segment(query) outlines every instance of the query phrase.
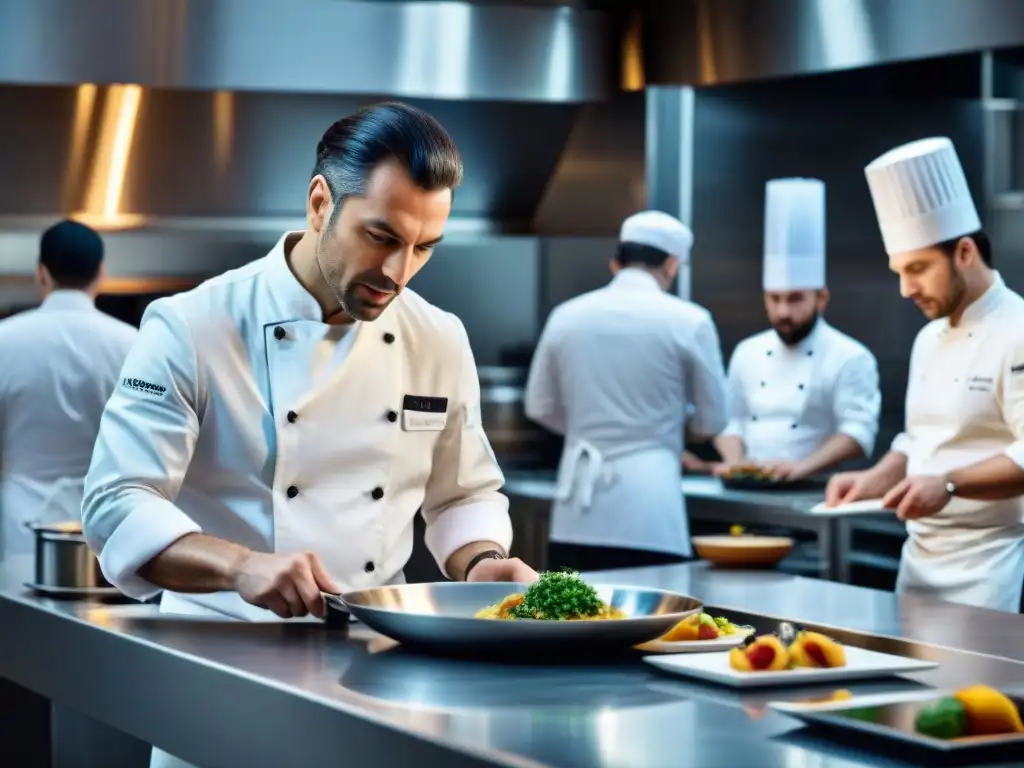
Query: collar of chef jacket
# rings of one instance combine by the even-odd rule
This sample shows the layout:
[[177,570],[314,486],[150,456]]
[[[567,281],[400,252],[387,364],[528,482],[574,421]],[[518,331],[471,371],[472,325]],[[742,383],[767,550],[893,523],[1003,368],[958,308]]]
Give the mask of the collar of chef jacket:
[[280,239],[268,255],[270,262],[270,271],[266,282],[268,293],[266,302],[259,302],[263,315],[261,319],[264,324],[302,320],[324,322],[323,313],[317,301],[298,281],[288,264],[286,257],[286,245],[291,241],[297,241],[302,232],[286,232]]
[[615,288],[642,289],[654,289],[660,292],[662,289],[654,276],[645,270],[633,267],[625,267],[616,274],[609,285]]
[[979,298],[966,307],[963,313],[959,325],[955,327],[951,326],[948,317],[944,319],[942,329],[943,334],[962,328],[973,326],[984,321],[986,317],[994,311],[1006,295],[1007,289],[999,272],[995,272],[993,283]]
[[75,311],[95,310],[95,306],[92,298],[82,291],[70,289],[59,289],[51,292],[43,301],[40,306],[40,310]]

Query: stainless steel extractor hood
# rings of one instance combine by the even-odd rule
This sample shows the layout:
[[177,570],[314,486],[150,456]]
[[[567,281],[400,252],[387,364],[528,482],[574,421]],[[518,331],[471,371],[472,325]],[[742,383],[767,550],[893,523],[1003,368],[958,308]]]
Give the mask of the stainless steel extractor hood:
[[0,83],[50,85],[131,83],[149,87],[179,89],[368,94],[387,94],[407,98],[479,99],[572,102],[598,100],[608,96],[615,86],[615,68],[605,13],[550,3],[496,5],[470,2],[360,2],[356,0],[144,0],[3,0],[0,4]]
[[813,74],[1024,45],[1024,3],[1020,0],[648,0],[642,5],[644,76],[648,85],[714,85],[770,78]]

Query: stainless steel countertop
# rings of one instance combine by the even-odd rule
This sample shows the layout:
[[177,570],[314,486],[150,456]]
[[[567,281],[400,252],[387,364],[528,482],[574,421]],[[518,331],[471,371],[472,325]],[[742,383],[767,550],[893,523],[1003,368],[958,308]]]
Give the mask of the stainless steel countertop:
[[[740,504],[783,508],[790,511],[807,512],[813,507],[824,500],[824,491],[742,491],[725,488],[719,479],[706,476],[683,476],[681,480],[681,492],[688,497],[729,502]],[[506,473],[504,491],[508,494],[525,498],[550,501],[554,498],[555,474],[550,472],[536,472],[510,471]]]
[[[42,599],[20,587],[28,570],[8,565],[0,573],[0,675],[199,764],[258,767],[347,763],[364,767],[405,764],[413,758],[443,766],[485,765],[623,768],[673,768],[913,765],[812,737],[794,721],[764,708],[767,700],[808,696],[809,690],[741,693],[673,678],[637,661],[575,666],[515,666],[413,656],[359,625],[344,631],[314,624],[268,625],[153,618],[151,606],[105,606]],[[750,573],[717,571],[697,563],[591,575],[595,580],[667,588],[691,594],[718,608],[761,612],[813,624],[833,625],[890,636],[873,640],[841,633],[844,642],[871,645],[941,662],[939,669],[883,684],[832,686],[867,692],[920,685],[942,687],[984,683],[1024,690],[1024,617],[943,604],[772,572]]]

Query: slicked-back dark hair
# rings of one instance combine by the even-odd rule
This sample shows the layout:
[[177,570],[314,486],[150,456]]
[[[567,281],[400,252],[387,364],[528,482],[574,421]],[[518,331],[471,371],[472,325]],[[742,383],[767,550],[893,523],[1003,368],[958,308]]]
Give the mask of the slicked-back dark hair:
[[337,216],[343,201],[347,196],[364,194],[366,181],[374,169],[384,161],[394,160],[400,163],[417,185],[427,191],[451,189],[453,193],[463,180],[462,160],[455,142],[437,120],[422,110],[401,102],[389,101],[365,106],[329,126],[318,144],[316,162],[312,176],[324,175],[335,205],[331,221]]

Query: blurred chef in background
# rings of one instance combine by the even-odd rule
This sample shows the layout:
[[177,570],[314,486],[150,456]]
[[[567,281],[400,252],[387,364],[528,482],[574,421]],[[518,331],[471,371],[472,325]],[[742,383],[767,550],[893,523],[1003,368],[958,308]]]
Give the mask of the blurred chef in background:
[[724,474],[736,465],[757,464],[780,480],[799,480],[848,460],[871,457],[877,435],[881,404],[877,364],[874,355],[860,343],[830,326],[823,317],[829,298],[825,277],[825,184],[818,179],[786,178],[767,181],[765,207],[763,283],[765,307],[772,329],[746,339],[737,346],[729,363],[730,421],[725,431],[713,441],[722,462],[704,463],[691,454],[683,456],[686,469]]
[[712,316],[703,308],[668,294],[681,262],[688,260],[693,238],[689,228],[663,212],[649,211],[630,216],[622,225],[618,250],[610,266],[614,277],[607,286],[569,300],[552,311],[540,339],[530,371],[525,396],[526,415],[566,439],[552,512],[550,566],[592,570],[679,561],[692,555],[681,487],[679,459],[685,429],[699,438],[710,439],[724,427],[728,418],[725,377],[718,334]]
[[118,381],[120,370],[137,333],[136,329],[97,310],[94,302],[103,273],[104,246],[100,234],[80,223],[65,220],[48,229],[41,237],[36,279],[42,306],[0,321],[0,557],[32,552],[34,539],[24,524],[32,521],[53,522],[79,519],[83,480],[87,472],[103,409]]
[[898,275],[902,296],[912,299],[930,321],[916,336],[910,359],[905,431],[895,439],[888,454],[870,470],[834,475],[827,489],[827,503],[834,505],[864,499],[877,499],[907,522],[908,538],[904,544],[897,583],[898,592],[921,592],[946,600],[1015,613],[1020,610],[1024,568],[1024,504],[1019,496],[1024,490],[1024,299],[1009,289],[991,265],[991,251],[954,146],[948,138],[929,138],[901,146],[879,157],[866,167],[866,176],[891,269]]

